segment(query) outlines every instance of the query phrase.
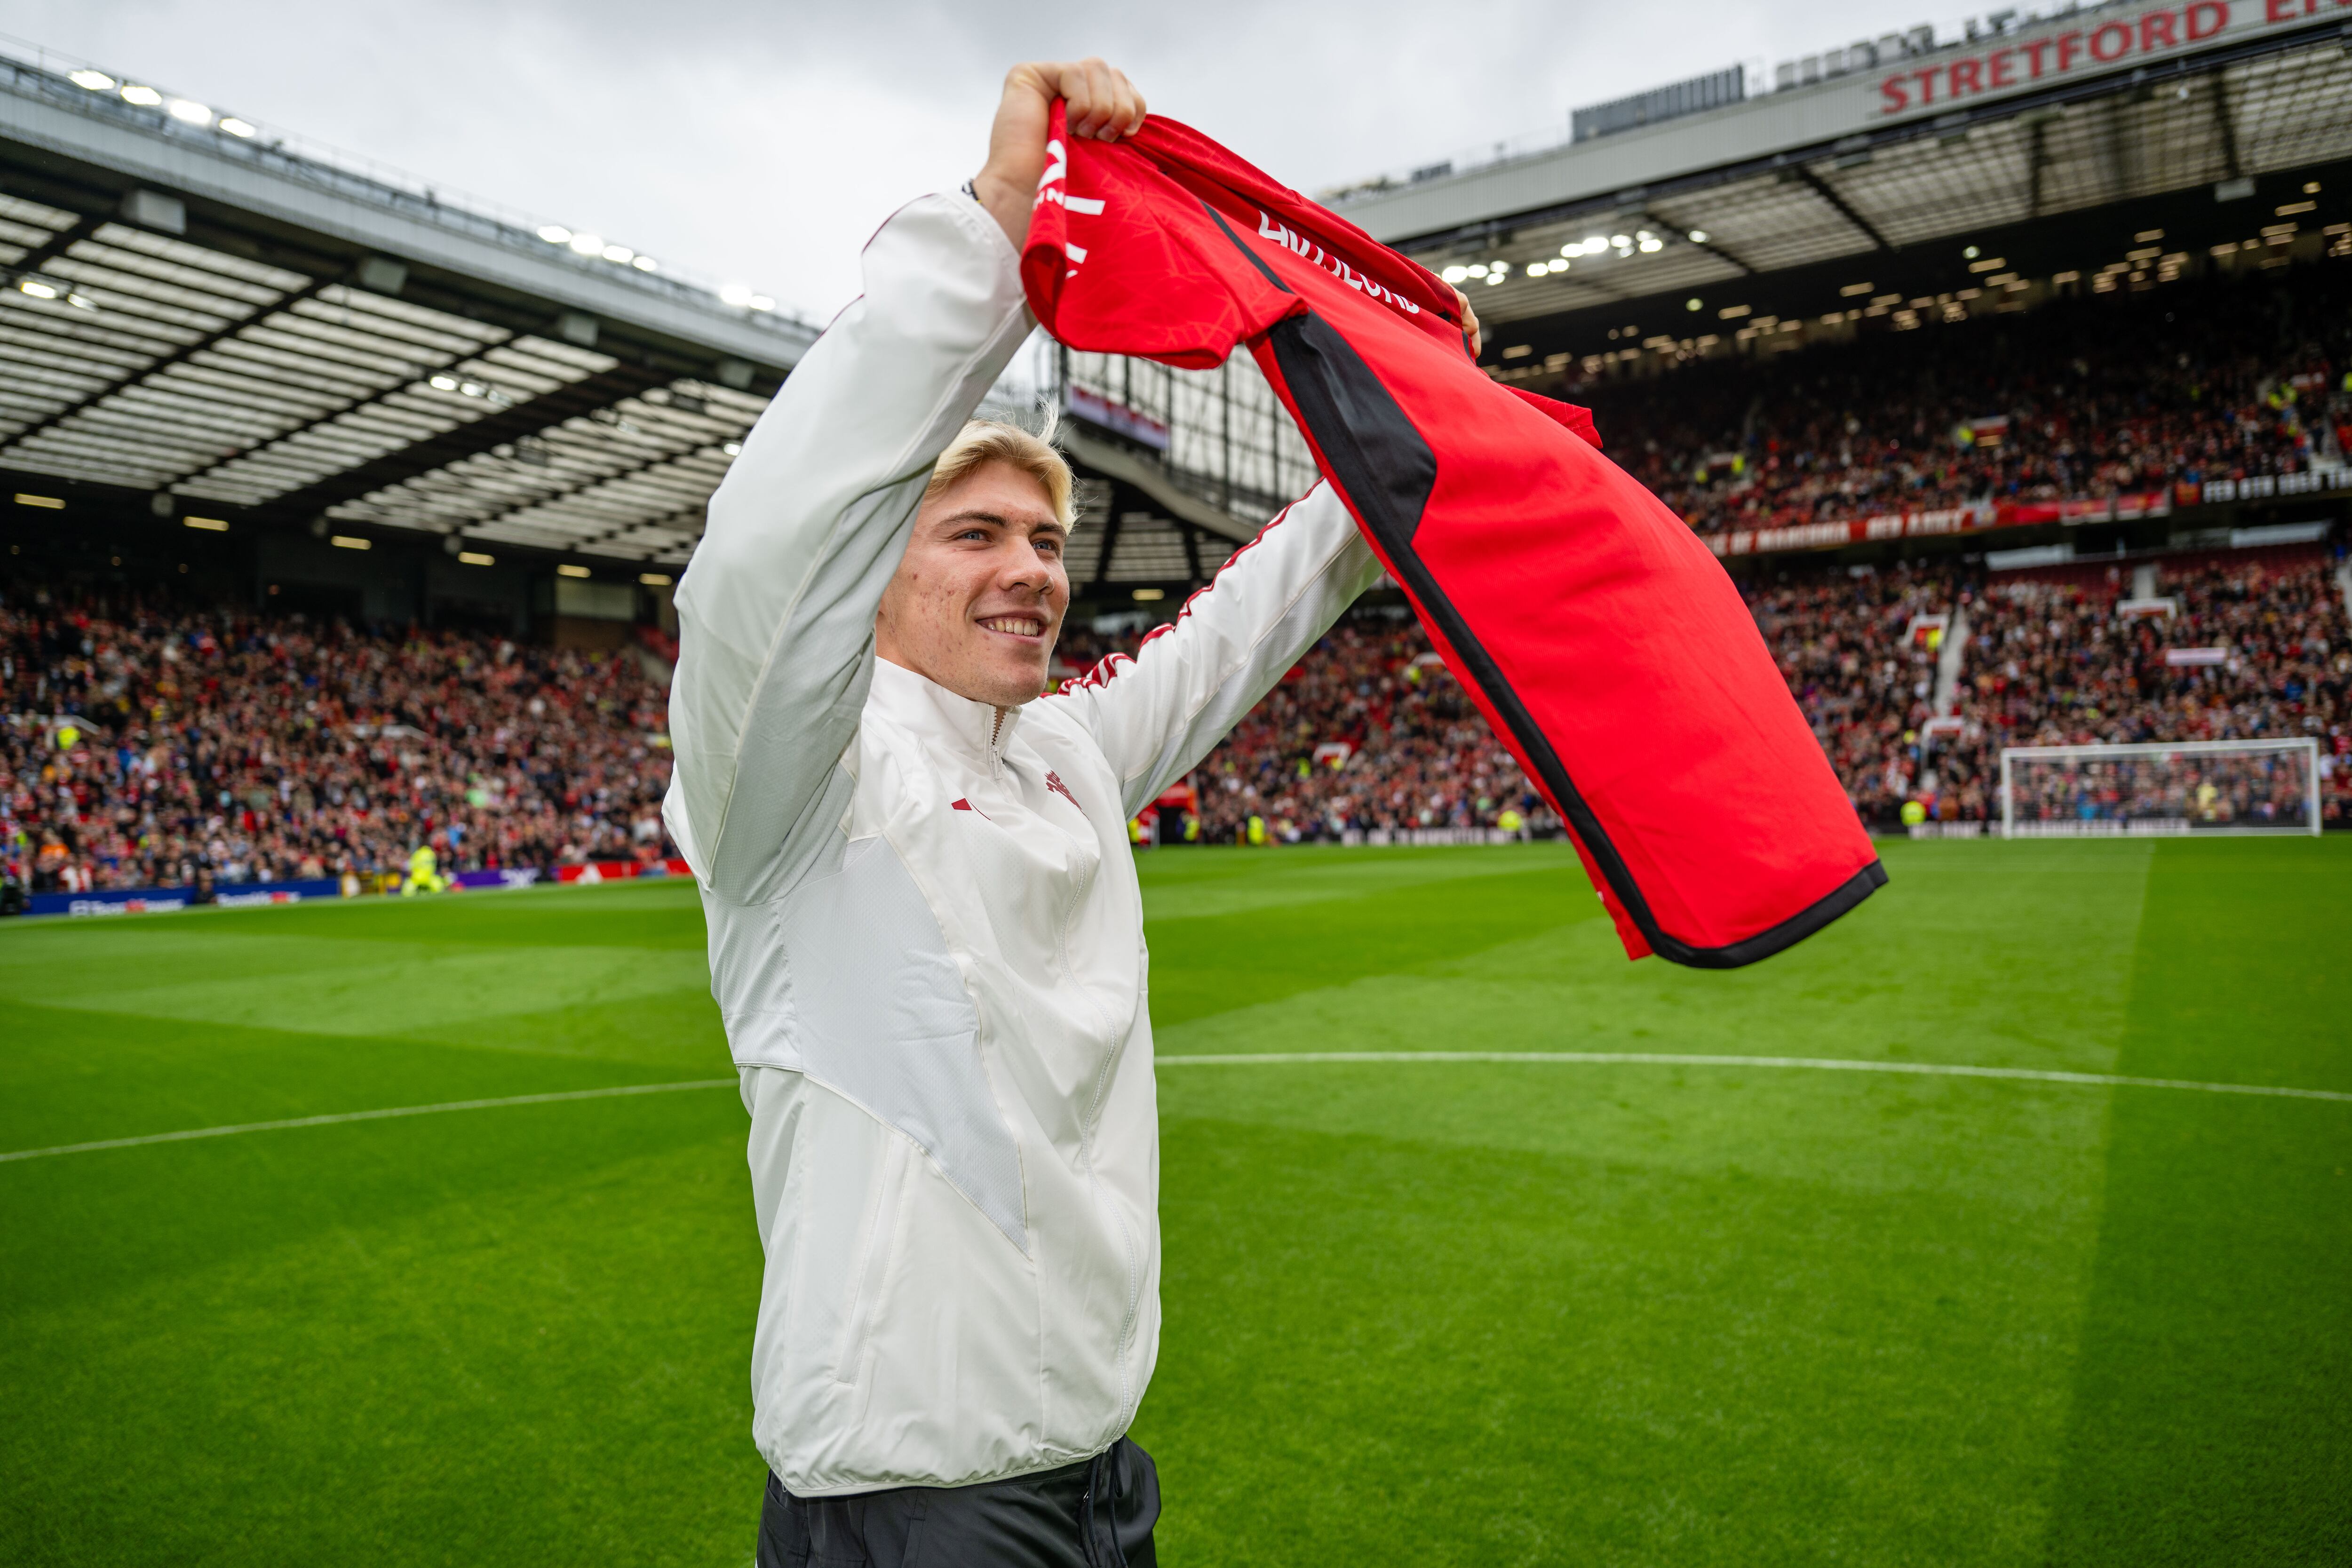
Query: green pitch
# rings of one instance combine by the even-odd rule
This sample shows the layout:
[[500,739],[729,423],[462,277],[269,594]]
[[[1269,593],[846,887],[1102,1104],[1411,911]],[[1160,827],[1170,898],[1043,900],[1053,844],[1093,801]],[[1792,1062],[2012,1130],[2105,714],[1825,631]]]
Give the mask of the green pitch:
[[[1553,848],[1159,853],[1146,861],[1164,1131],[1165,1341],[1136,1435],[1162,1466],[1164,1563],[2115,1564],[2352,1562],[2352,1102],[2035,1080],[1650,1063],[1179,1063],[1180,1056],[1401,1050],[1676,1053],[1958,1064],[2352,1092],[2352,841],[1889,846],[1892,887],[1792,954],[1728,975],[1624,963],[1573,862]],[[745,1363],[759,1275],[734,1095],[722,1086],[320,1125],[0,1162],[0,1560],[11,1563],[746,1563],[763,1469],[749,1445]],[[727,1078],[690,888],[651,885],[0,927],[0,1152],[395,1107]]]

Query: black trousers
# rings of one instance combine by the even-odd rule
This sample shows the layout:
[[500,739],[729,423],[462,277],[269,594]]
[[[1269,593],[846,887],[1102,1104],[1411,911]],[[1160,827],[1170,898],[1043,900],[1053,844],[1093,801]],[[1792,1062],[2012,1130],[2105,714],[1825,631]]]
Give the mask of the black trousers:
[[1010,1480],[952,1488],[901,1488],[837,1498],[795,1499],[771,1475],[767,1486],[756,1559],[757,1568],[1157,1568],[1151,1533],[1160,1510],[1156,1468],[1144,1451],[1125,1437],[1091,1460]]

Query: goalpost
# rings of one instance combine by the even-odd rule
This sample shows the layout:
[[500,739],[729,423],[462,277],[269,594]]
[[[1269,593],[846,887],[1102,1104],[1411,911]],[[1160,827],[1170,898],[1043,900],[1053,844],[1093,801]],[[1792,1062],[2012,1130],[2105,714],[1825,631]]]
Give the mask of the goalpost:
[[2129,743],[2004,748],[2000,754],[2001,832],[2009,838],[2322,833],[2322,796],[2317,740],[2308,739]]

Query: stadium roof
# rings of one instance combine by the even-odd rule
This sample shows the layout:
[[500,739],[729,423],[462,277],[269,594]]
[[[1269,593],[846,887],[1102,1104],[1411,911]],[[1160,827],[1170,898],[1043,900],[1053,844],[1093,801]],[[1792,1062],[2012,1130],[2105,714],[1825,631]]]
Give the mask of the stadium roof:
[[[713,285],[603,237],[467,198],[92,66],[26,47],[0,58],[0,488],[58,494],[61,482],[120,515],[201,518],[340,536],[385,531],[475,551],[533,551],[666,567],[685,562],[701,533],[705,505],[746,433],[816,333],[749,288]],[[1192,450],[1230,435],[1230,407],[1201,423],[1189,405],[1161,410],[1201,471],[1179,468],[1164,423],[1156,449],[1077,418],[1063,437],[1091,503],[1073,561],[1092,590],[1148,596],[1202,579],[1288,496],[1256,493],[1231,458]],[[1024,418],[1033,411],[991,403],[994,416]]]
[[2289,1],[2236,4],[2096,6],[2039,22],[1982,29],[1938,47],[1918,48],[1895,37],[1853,49],[1853,68],[1839,78],[1463,169],[1435,164],[1409,182],[1378,181],[1330,197],[1347,216],[1433,266],[1508,263],[1504,281],[1475,288],[1474,303],[1490,324],[1601,310],[1841,259],[1896,254],[1932,242],[2210,185],[2221,204],[2254,195],[2260,176],[2352,157],[2352,66],[2338,17]]
[[743,289],[720,292],[595,237],[449,199],[414,182],[331,157],[197,103],[64,61],[0,59],[0,471],[151,495],[156,516],[184,510],[357,531],[371,525],[649,563],[683,562],[700,531],[702,508],[738,442],[815,333]]

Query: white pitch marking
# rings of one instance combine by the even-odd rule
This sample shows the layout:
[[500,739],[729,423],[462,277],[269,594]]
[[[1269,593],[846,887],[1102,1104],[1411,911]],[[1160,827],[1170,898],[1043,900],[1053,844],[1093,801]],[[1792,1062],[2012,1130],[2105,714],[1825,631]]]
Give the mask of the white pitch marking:
[[459,1111],[726,1087],[740,1087],[737,1079],[656,1083],[375,1110],[182,1131],[31,1150],[0,1152],[0,1163],[239,1134]]
[[2234,1084],[2012,1068],[1847,1059],[1615,1052],[1592,1053],[1374,1051],[1160,1055],[1155,1059],[1160,1065],[1234,1066],[1338,1063],[1484,1063],[1580,1065],[1670,1065],[1692,1067],[1780,1068],[2029,1080],[2091,1086],[2166,1089],[2218,1093],[2352,1102],[2352,1092],[2286,1087]]

